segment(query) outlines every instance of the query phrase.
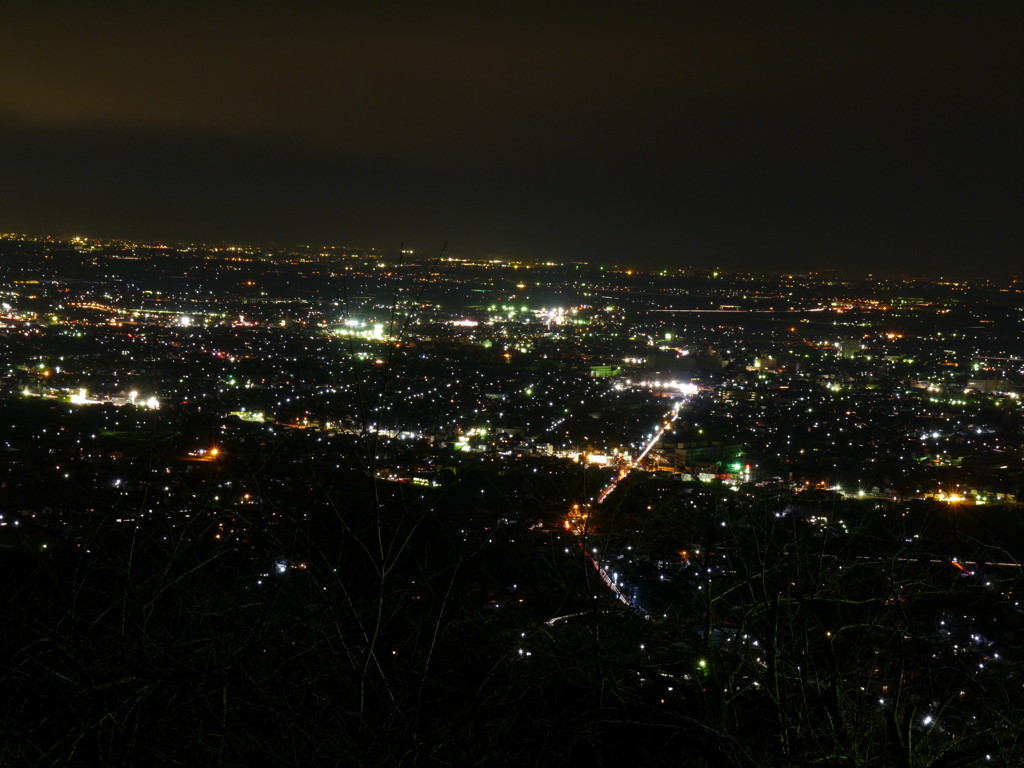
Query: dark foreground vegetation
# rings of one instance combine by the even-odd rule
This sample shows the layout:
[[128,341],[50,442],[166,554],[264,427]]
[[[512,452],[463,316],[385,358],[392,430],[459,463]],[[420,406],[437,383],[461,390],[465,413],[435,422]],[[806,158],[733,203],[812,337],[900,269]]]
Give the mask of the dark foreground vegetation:
[[[617,603],[581,554],[578,539],[496,500],[480,505],[478,485],[501,491],[502,476],[485,466],[424,493],[340,469],[295,496],[297,509],[311,495],[324,501],[313,512],[224,543],[232,518],[202,508],[181,524],[123,525],[100,513],[71,539],[26,523],[2,529],[3,666],[0,675],[0,764],[35,766],[560,765],[957,766],[1020,765],[1024,637],[1020,569],[1005,565],[1015,554],[974,537],[941,504],[900,513],[751,489],[745,493],[640,476],[595,518],[585,544],[619,553],[642,585],[639,610]],[[962,531],[963,568],[929,550]],[[910,529],[942,533],[922,542]]]

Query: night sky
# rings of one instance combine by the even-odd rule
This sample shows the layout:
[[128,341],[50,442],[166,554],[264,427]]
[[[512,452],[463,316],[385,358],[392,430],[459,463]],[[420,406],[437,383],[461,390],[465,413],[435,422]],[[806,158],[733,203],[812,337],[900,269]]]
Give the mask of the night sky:
[[1023,271],[1021,3],[844,3],[575,4],[505,3],[352,5],[275,3],[4,4],[0,19],[0,231],[151,239],[340,244],[436,252],[446,240],[449,254],[585,260],[642,267],[694,266],[781,271],[833,267],[862,272],[997,277]]

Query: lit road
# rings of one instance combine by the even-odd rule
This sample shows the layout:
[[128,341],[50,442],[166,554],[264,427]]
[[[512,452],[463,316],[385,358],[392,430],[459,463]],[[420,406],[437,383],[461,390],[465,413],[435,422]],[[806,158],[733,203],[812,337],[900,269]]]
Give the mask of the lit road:
[[677,400],[671,409],[661,421],[656,431],[637,456],[622,466],[617,475],[601,492],[597,498],[595,504],[601,504],[617,487],[619,482],[626,478],[629,474],[646,456],[649,452],[660,440],[666,430],[672,426],[678,417],[682,402]]
[[[578,504],[574,504],[563,524],[566,529],[577,536],[578,544],[603,581],[622,603],[633,608],[631,602],[621,590],[617,574],[609,574],[595,558],[596,548],[589,552],[585,547],[584,542],[586,523],[592,509],[603,503],[618,486],[643,460],[652,449],[661,439],[665,431],[672,427],[678,417],[684,401],[676,400],[672,407],[660,420],[655,430],[636,456],[621,465],[615,477],[600,491],[593,505],[587,504],[582,507]],[[686,394],[692,394],[695,387]]]

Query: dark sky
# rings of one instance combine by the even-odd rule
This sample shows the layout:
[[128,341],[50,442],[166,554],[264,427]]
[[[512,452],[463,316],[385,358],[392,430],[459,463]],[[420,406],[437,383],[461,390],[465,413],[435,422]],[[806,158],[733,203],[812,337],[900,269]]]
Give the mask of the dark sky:
[[325,3],[23,3],[0,14],[0,230],[31,233],[292,243],[320,242],[436,251],[447,240],[449,253],[588,260],[637,266],[673,265],[790,270],[830,266],[861,271],[996,276],[1022,270],[1022,4],[981,2],[655,3],[382,3],[369,5]]

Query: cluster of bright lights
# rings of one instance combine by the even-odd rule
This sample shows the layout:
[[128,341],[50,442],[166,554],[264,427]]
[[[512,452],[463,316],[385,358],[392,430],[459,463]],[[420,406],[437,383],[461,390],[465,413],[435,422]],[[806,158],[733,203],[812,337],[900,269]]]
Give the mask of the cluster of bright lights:
[[136,391],[129,392],[129,402],[134,405],[141,405],[154,410],[160,408],[160,403],[157,397],[153,396],[144,399],[140,399],[139,393]]
[[695,394],[699,391],[699,386],[690,382],[682,382],[675,380],[670,381],[647,380],[635,382],[631,381],[626,382],[632,386],[670,391],[674,390],[680,394],[686,396],[691,396]]
[[384,330],[384,325],[380,323],[370,324],[360,320],[350,318],[344,321],[343,325],[334,329],[334,334],[339,336],[363,338],[378,341],[385,341],[389,340],[386,336]]
[[239,411],[232,411],[231,415],[237,417],[243,421],[262,423],[266,422],[266,417],[263,411],[248,411],[244,409]]

